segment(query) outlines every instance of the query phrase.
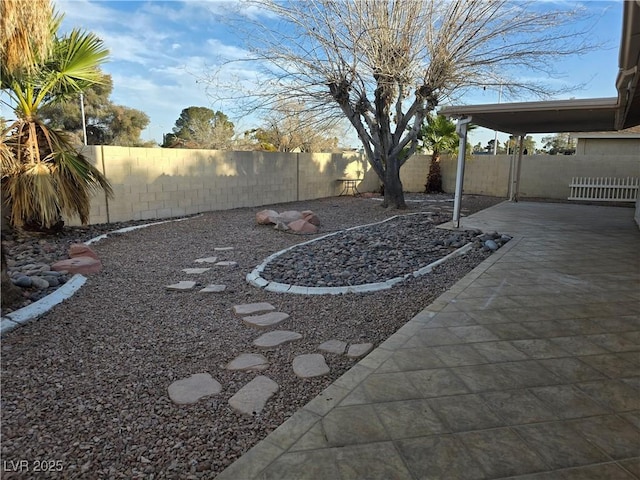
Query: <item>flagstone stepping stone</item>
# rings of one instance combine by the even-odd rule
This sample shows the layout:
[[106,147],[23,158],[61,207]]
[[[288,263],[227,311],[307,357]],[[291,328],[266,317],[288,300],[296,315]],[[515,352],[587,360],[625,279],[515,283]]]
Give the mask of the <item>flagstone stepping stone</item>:
[[209,268],[184,268],[186,269],[182,269],[182,271],[188,274],[201,274],[211,269]]
[[199,263],[213,263],[217,262],[217,257],[213,256],[211,257],[201,258],[194,260],[194,262]]
[[237,265],[237,262],[233,261],[222,261],[215,263],[215,265],[220,266],[233,266]]
[[326,375],[330,370],[323,355],[319,354],[304,354],[295,357],[293,361],[293,368],[294,372],[298,377],[305,378],[309,378]]
[[173,382],[168,388],[168,394],[171,400],[177,404],[192,404],[204,397],[217,394],[221,392],[222,388],[221,384],[214,379],[209,373],[199,373],[190,376],[190,377]]
[[193,288],[196,284],[196,282],[194,281],[180,281],[178,283],[166,286],[167,289],[172,290],[189,290]]
[[243,317],[243,321],[248,325],[258,328],[267,328],[276,325],[289,318],[290,316],[283,312],[270,312],[265,314],[252,316]]
[[302,335],[296,332],[288,331],[283,331],[278,330],[270,332],[264,334],[258,338],[252,343],[259,348],[271,348],[290,342],[301,339]]
[[318,346],[318,350],[329,353],[340,354],[344,354],[347,347],[347,343],[342,341],[333,339],[325,342]]
[[233,247],[216,247],[215,246],[214,251],[227,251],[232,250],[235,248]]
[[347,357],[352,358],[360,358],[368,354],[373,348],[373,344],[369,343],[364,343],[362,344],[353,344],[349,346],[347,353]]
[[198,291],[201,293],[218,293],[222,292],[226,289],[226,285],[218,284],[213,284],[208,286]]
[[231,407],[244,414],[251,415],[259,413],[264,407],[266,403],[279,389],[278,384],[269,378],[261,375],[256,377],[239,390],[236,394],[231,397],[228,402]]
[[275,310],[275,307],[269,303],[265,302],[260,302],[258,303],[253,303],[237,305],[233,307],[235,313],[239,315],[249,315],[260,312],[269,311]]
[[261,371],[266,369],[269,365],[267,358],[260,354],[245,354],[240,355],[230,362],[226,367],[227,370],[233,370],[250,371],[254,370]]

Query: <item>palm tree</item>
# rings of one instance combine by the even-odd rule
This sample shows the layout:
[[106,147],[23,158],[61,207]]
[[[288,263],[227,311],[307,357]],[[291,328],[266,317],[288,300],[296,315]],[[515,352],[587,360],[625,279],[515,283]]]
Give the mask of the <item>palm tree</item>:
[[[419,134],[419,139],[422,143],[422,147],[430,150],[432,153],[427,180],[425,186],[425,193],[443,193],[440,163],[440,157],[442,153],[457,153],[459,144],[459,138],[456,132],[456,124],[442,115],[431,115],[427,116]],[[468,131],[475,129],[475,125],[468,125]],[[470,152],[469,145],[467,145],[467,156]]]
[[[51,45],[50,19],[52,15],[52,8],[50,0],[32,0],[28,2],[17,0],[0,0],[0,7],[0,64],[2,68],[0,75],[15,74],[20,71],[34,72],[37,62],[35,58],[47,56]],[[1,302],[3,307],[11,305],[19,301],[22,296],[21,290],[12,283],[8,275],[4,246],[0,243],[1,268],[0,273]],[[9,162],[9,152],[3,145],[4,133],[0,139],[0,159],[3,166]],[[4,240],[5,227],[4,222],[4,208],[3,211],[1,239]],[[5,132],[5,123],[3,119],[0,123],[0,132]],[[4,205],[5,192],[3,191],[1,200]]]
[[61,215],[71,216],[78,215],[83,224],[88,222],[91,196],[100,187],[111,197],[113,191],[104,175],[75,150],[67,133],[48,127],[38,115],[40,108],[78,95],[85,88],[100,81],[101,75],[99,67],[107,58],[108,51],[94,34],[76,29],[66,36],[59,38],[56,33],[63,17],[54,14],[51,23],[52,47],[48,55],[40,60],[31,71],[2,69],[1,88],[7,92],[11,100],[17,119],[2,132],[0,147],[2,186],[7,195],[11,210],[11,224],[16,227],[28,226],[43,229],[61,225]]
[[419,135],[421,141],[423,146],[432,151],[428,174],[425,186],[425,193],[438,193],[442,192],[442,181],[440,165],[440,157],[441,153],[455,151],[458,145],[458,137],[456,133],[456,125],[451,121],[445,117],[440,115],[428,115]]

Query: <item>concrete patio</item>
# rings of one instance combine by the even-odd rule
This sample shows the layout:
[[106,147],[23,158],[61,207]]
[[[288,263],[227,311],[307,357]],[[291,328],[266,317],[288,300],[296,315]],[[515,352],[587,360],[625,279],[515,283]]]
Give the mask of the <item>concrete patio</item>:
[[509,233],[516,237],[456,284],[301,410],[217,477],[222,479],[487,479],[491,478],[546,479],[640,479],[640,233],[629,208],[522,202],[504,203],[463,219],[463,226]]

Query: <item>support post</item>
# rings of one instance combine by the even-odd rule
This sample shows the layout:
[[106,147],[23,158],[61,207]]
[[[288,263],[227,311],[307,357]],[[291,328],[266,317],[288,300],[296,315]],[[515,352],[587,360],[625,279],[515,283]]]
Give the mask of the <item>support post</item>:
[[511,161],[509,195],[509,201],[518,202],[521,171],[521,167],[523,152],[524,139],[525,135],[518,135],[518,147],[516,152],[515,150]]
[[463,188],[466,151],[467,133],[467,127],[473,118],[469,116],[458,119],[456,127],[456,132],[459,138],[458,156],[456,176],[456,187],[454,199],[453,224],[453,228],[459,228],[460,222],[461,199]]

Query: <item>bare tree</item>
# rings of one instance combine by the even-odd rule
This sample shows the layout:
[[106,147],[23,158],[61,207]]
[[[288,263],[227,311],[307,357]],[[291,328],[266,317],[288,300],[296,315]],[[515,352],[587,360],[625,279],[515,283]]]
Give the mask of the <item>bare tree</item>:
[[312,109],[308,109],[305,105],[300,102],[289,99],[280,102],[265,116],[263,128],[257,129],[254,134],[261,144],[270,145],[275,151],[288,152],[296,151],[305,152],[313,152],[332,151],[337,148],[339,135],[337,122],[330,118],[319,118]]
[[254,98],[253,108],[270,108],[283,98],[300,100],[318,115],[342,115],[351,123],[362,143],[369,162],[384,184],[384,207],[404,208],[405,204],[399,172],[401,167],[417,148],[419,131],[426,114],[434,110],[439,102],[469,87],[499,85],[512,94],[527,93],[543,97],[559,93],[527,78],[534,72],[543,72],[545,80],[554,74],[553,64],[561,57],[583,53],[595,46],[570,25],[583,17],[579,10],[551,9],[550,4],[479,0],[314,0],[279,2],[271,0],[248,0],[242,5],[253,7],[252,12],[262,11],[264,21],[251,24],[247,47],[250,54],[241,61],[262,65],[260,86],[244,98]]

